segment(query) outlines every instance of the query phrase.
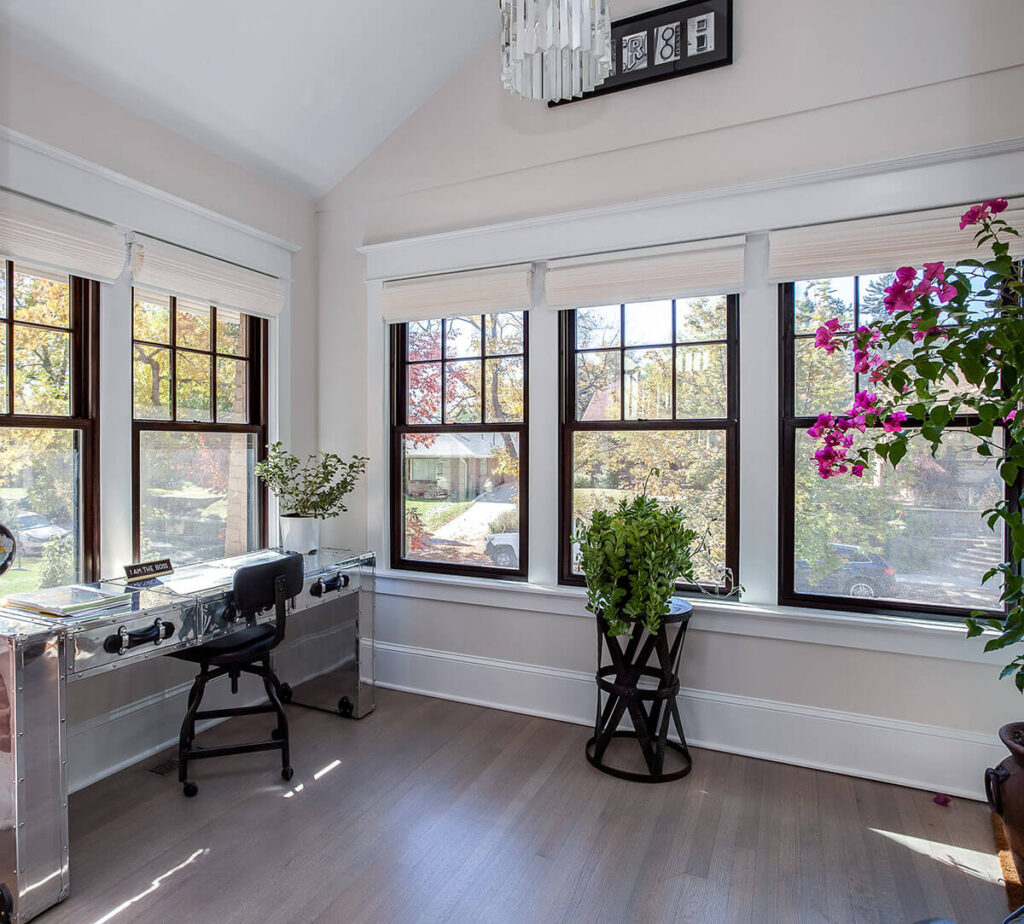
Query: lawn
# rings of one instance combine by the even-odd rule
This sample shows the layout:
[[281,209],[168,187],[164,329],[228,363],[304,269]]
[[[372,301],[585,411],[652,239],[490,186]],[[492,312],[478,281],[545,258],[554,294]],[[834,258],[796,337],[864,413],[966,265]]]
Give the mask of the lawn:
[[474,504],[473,500],[454,502],[439,498],[420,499],[406,498],[405,503],[406,513],[416,512],[420,517],[425,529],[429,532],[433,532],[445,525],[470,508]]
[[42,563],[42,557],[31,558],[23,557],[17,564],[0,577],[0,599],[5,598],[9,595],[38,589],[39,573]]

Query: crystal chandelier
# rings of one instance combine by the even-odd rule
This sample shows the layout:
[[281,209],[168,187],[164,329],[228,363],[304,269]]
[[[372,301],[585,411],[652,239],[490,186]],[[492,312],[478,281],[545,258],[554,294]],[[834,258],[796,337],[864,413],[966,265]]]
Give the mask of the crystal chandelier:
[[526,98],[554,101],[578,97],[595,88],[611,73],[612,61],[610,0],[499,0],[502,17],[502,81],[505,88]]

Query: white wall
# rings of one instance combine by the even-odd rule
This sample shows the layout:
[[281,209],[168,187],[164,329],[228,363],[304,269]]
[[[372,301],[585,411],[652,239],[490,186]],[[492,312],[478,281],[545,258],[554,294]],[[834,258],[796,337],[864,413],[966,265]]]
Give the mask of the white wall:
[[[776,217],[785,178],[887,161],[890,167],[871,191],[877,201],[902,195],[900,159],[1024,137],[1024,6],[1014,0],[917,0],[840,4],[785,0],[769,4],[736,0],[736,63],[730,67],[555,109],[512,99],[499,88],[496,47],[487,47],[319,204],[320,438],[323,448],[373,455],[377,475],[367,483],[382,486],[381,403],[366,399],[380,378],[379,329],[369,314],[361,245],[644,200],[725,190],[723,198],[679,211],[674,240],[701,237],[733,199],[775,186]],[[977,795],[984,762],[999,759],[993,731],[1020,713],[1020,697],[995,679],[995,662],[939,627],[881,627],[822,613],[817,624],[776,610],[771,580],[758,582],[752,617],[703,606],[687,651],[685,683],[692,689],[685,704],[700,740],[717,746]],[[577,597],[535,594],[396,579],[382,579],[378,611],[379,677],[396,685],[585,721],[589,718],[594,630]],[[327,530],[334,542],[377,545],[381,495],[362,490],[347,516]],[[950,204],[951,189],[984,189],[989,160],[952,164],[952,183],[916,190],[922,205]],[[756,426],[744,394],[743,453],[776,454],[768,426],[764,445],[746,442]],[[775,498],[744,497],[745,523],[759,515],[774,518]],[[652,4],[636,2],[616,6],[619,17]],[[468,254],[480,236],[464,234]],[[770,372],[763,391],[774,393]]]
[[[0,137],[0,185],[46,182],[46,176],[25,165],[53,167],[54,182],[33,192],[59,204],[76,204],[95,198],[98,208],[125,208],[138,223],[128,225],[179,242],[181,230],[207,233],[212,246],[244,246],[249,237],[242,225],[299,246],[290,261],[291,288],[289,318],[280,343],[290,354],[290,375],[282,384],[281,431],[300,454],[314,449],[317,443],[316,296],[316,222],[313,202],[269,182],[65,79],[47,66],[17,53],[0,34],[0,126],[17,134]],[[173,739],[185,705],[181,685],[193,671],[181,663],[165,660],[73,684],[68,705],[70,735],[76,751],[70,762],[73,787]],[[102,334],[106,345],[123,340],[123,367],[104,363],[102,374],[101,452],[105,484],[120,489],[103,491],[103,574],[116,574],[130,550],[130,454],[104,451],[115,429],[125,430],[130,419],[130,323],[128,281],[102,291]],[[253,256],[284,253],[283,271],[288,274],[288,254],[257,236],[251,239]],[[70,155],[66,162],[49,158],[46,145]],[[113,203],[105,194],[110,188],[124,192],[124,202]],[[26,145],[7,141],[25,135]]]
[[[297,244],[300,249],[292,259],[292,310],[293,402],[281,412],[288,418],[297,450],[306,452],[316,446],[316,353],[311,348],[316,336],[316,230],[313,202],[258,176],[64,78],[50,68],[17,52],[0,32],[0,121],[1,125],[241,223]],[[0,160],[0,184],[9,166]],[[59,200],[62,190],[54,190],[54,198]]]

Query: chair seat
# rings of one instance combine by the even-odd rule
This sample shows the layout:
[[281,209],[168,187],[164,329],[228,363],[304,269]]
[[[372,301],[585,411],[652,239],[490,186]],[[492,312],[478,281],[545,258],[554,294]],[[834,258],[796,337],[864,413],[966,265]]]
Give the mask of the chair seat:
[[205,663],[220,666],[236,663],[244,663],[257,659],[272,648],[276,631],[274,625],[258,625],[249,627],[239,632],[223,636],[200,645],[172,653],[173,657],[195,663]]

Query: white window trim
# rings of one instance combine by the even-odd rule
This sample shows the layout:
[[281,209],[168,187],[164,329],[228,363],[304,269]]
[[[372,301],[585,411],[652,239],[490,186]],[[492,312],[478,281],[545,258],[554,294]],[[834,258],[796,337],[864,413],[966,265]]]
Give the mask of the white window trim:
[[530,570],[528,583],[413,573],[389,569],[388,337],[379,306],[381,279],[534,261],[534,308],[543,308],[543,283],[546,260],[579,254],[666,244],[679,239],[680,229],[700,229],[702,237],[746,235],[746,283],[740,306],[740,580],[745,589],[744,602],[697,599],[697,628],[992,664],[1001,663],[997,655],[983,653],[981,643],[965,644],[963,626],[924,618],[848,614],[778,606],[779,426],[779,331],[778,286],[768,281],[768,232],[776,229],[925,209],[1019,193],[1024,169],[1024,138],[790,178],[391,242],[359,248],[367,259],[368,362],[368,443],[372,460],[367,473],[369,542],[380,550],[379,592],[580,617],[584,615],[582,590],[557,584],[558,410],[557,313],[531,311],[530,395]]

